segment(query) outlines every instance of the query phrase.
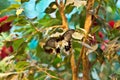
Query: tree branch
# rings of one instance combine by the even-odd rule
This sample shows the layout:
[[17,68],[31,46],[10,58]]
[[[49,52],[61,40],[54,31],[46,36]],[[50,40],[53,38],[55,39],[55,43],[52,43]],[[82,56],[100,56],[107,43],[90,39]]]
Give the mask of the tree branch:
[[76,67],[77,69],[75,61],[74,54],[72,51],[72,49],[70,50],[71,56],[71,60],[70,58],[72,72],[72,80],[78,80],[78,77],[77,71]]
[[[77,66],[77,75],[79,70],[80,61],[82,61],[83,71],[83,80],[90,80],[90,68],[89,70],[90,66],[90,65],[87,55],[86,56],[87,48],[83,46],[82,47],[81,52],[80,52],[78,61]],[[92,7],[94,4],[94,0],[88,0],[88,3],[86,9],[87,10],[86,13],[86,18],[84,28],[86,31],[85,38],[83,40],[84,43],[87,43],[86,39],[87,41],[87,36],[90,31],[90,30],[92,23],[92,15],[88,12],[93,9],[92,8]]]
[[56,3],[59,10],[60,16],[61,14],[62,22],[62,28],[66,30],[68,30],[68,26],[67,19],[64,12],[65,6],[63,0],[60,0],[60,3],[58,3],[58,0],[56,0]]

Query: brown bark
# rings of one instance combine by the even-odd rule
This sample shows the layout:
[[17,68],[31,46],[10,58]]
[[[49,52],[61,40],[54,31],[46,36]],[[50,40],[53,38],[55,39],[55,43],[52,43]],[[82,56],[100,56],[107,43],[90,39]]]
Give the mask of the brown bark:
[[[82,50],[83,49],[82,57],[83,71],[83,80],[90,80],[90,66],[88,58],[86,54],[87,50],[88,49],[83,46]],[[87,40],[87,36],[90,31],[90,30],[92,23],[92,15],[89,13],[90,9],[91,11],[94,4],[94,0],[88,0],[87,9],[86,18],[84,28],[86,31],[87,32],[85,37],[84,42],[87,43],[86,38]]]
[[56,0],[56,3],[59,10],[60,16],[61,14],[62,22],[62,28],[66,30],[68,30],[68,24],[67,19],[64,12],[65,6],[63,0],[60,0],[60,4],[59,5],[58,0]]
[[72,75],[72,80],[78,80],[78,75],[76,69],[77,71],[76,66],[74,55],[74,52],[73,54],[72,52],[70,61],[71,63]]
[[[86,54],[87,50],[87,48],[83,46],[81,50],[80,55],[78,61],[79,59],[77,66],[77,73],[78,75],[79,65],[80,65],[80,61],[82,61],[83,71],[83,80],[90,80],[90,64],[88,58]],[[87,36],[90,31],[90,30],[92,23],[92,15],[88,12],[93,9],[92,8],[92,7],[94,4],[94,0],[88,0],[88,3],[86,9],[87,10],[86,13],[86,18],[84,28],[86,31],[87,32],[83,41],[83,42],[87,43],[87,42],[86,39],[87,41]]]

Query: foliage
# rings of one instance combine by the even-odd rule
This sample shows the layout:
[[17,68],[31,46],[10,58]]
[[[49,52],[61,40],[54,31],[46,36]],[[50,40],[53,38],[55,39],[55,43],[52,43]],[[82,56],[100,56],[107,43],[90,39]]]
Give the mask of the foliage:
[[[91,27],[90,32],[87,36],[87,42],[84,42],[83,40],[87,32],[84,28],[85,21],[86,17],[86,7],[87,1],[71,0],[65,0],[64,5],[64,12],[68,22],[69,30],[64,30],[63,19],[60,12],[58,4],[54,0],[50,0],[49,4],[46,3],[47,7],[43,7],[45,8],[44,12],[40,13],[37,9],[41,10],[42,6],[40,5],[39,4],[45,1],[47,2],[49,0],[4,0],[6,1],[0,0],[1,5],[0,8],[0,42],[1,40],[0,47],[0,79],[11,80],[15,79],[22,80],[72,80],[72,74],[70,59],[71,61],[71,48],[74,54],[76,64],[79,62],[79,55],[82,50],[82,46],[84,46],[88,49],[86,53],[90,63],[90,76],[91,80],[95,79],[96,80],[109,80],[120,79],[120,35],[119,37],[120,31],[120,17],[117,15],[120,14],[120,9],[116,5],[118,0],[95,0],[93,8],[89,13],[93,16],[93,22]],[[83,66],[81,62],[78,71],[79,76],[78,76],[80,80],[84,77],[82,72]],[[43,14],[42,18],[39,17]]]

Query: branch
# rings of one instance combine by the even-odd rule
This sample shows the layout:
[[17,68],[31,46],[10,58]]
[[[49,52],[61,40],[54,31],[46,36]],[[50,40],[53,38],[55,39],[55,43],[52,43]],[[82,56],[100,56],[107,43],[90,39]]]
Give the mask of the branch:
[[[77,65],[77,74],[78,74],[80,62],[82,61],[83,71],[83,80],[90,80],[90,71],[89,67],[90,69],[89,65],[90,66],[88,58],[86,54],[87,50],[88,49],[84,46],[82,46],[81,52],[80,52]],[[86,41],[88,36],[87,36],[90,31],[90,30],[92,23],[92,15],[88,12],[93,9],[92,8],[92,7],[94,4],[94,0],[88,0],[88,3],[86,9],[87,10],[86,13],[86,18],[84,28],[86,31],[85,38],[83,40],[84,43],[87,43],[87,41]]]
[[64,12],[65,6],[63,0],[60,0],[60,3],[58,3],[58,0],[56,0],[56,3],[59,10],[60,16],[61,14],[62,22],[62,28],[66,30],[68,30],[68,26],[67,19]]
[[76,67],[77,69],[74,56],[74,53],[72,53],[72,49],[70,50],[71,56],[71,60],[70,58],[72,72],[72,80],[78,80],[78,77],[77,71]]
[[92,7],[94,4],[94,0],[88,0],[88,3],[86,9],[87,9],[86,14],[86,18],[84,28],[86,31],[88,35],[89,32],[91,27],[92,21],[92,15],[88,12],[93,9],[92,8]]

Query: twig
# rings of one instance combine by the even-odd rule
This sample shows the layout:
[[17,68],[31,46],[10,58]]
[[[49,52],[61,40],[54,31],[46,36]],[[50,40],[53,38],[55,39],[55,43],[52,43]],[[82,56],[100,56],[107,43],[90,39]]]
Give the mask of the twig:
[[0,78],[3,78],[13,74],[20,74],[26,72],[24,71],[20,72],[14,72],[4,73],[0,73]]
[[63,80],[64,79],[59,78],[55,76],[54,76],[47,72],[47,70],[50,70],[46,68],[41,68],[37,66],[35,67],[39,70],[38,71],[46,73],[49,77],[54,78],[59,80]]
[[37,29],[35,25],[34,27],[34,25],[29,19],[28,24],[29,22],[31,26],[38,32],[40,32],[38,29],[38,27]]

